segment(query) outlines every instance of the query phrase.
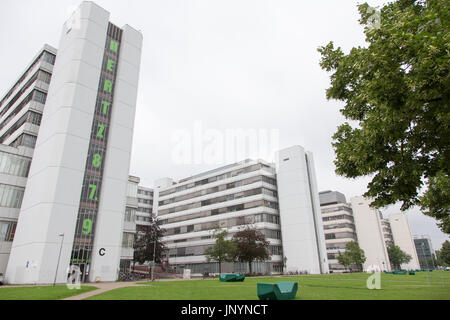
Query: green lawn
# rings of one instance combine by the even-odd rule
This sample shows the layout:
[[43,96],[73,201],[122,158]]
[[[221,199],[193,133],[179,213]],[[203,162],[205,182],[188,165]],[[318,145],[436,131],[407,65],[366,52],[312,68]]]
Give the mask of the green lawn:
[[66,285],[58,285],[54,286],[36,286],[16,287],[0,286],[0,300],[55,300],[62,299],[96,289],[96,287],[90,286],[81,286],[80,290],[76,289],[71,290],[66,287]]
[[399,275],[381,274],[381,290],[370,290],[366,288],[366,281],[369,275],[360,273],[356,274],[341,274],[273,277],[246,278],[244,282],[227,283],[221,282],[217,279],[145,283],[141,286],[116,289],[92,297],[88,299],[141,300],[252,300],[258,299],[256,292],[256,283],[261,282],[273,283],[277,281],[296,281],[300,284],[296,299],[301,300],[348,300],[371,300],[386,299],[390,300],[423,299],[437,300],[441,299],[450,300],[450,272],[435,271],[430,273],[431,277],[430,282],[427,282],[427,272],[419,272],[414,275]]

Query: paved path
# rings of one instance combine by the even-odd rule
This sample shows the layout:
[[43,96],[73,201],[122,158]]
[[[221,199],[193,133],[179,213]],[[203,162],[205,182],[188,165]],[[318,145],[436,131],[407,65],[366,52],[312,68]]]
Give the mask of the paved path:
[[64,300],[82,300],[92,296],[100,294],[104,292],[124,287],[138,286],[139,285],[135,282],[105,282],[101,283],[87,283],[86,285],[97,287],[98,289],[87,292],[77,295],[73,296],[63,299]]
[[[62,300],[81,300],[112,290],[125,287],[140,286],[144,286],[149,284],[139,284],[136,282],[103,282],[101,283],[86,283],[83,285],[93,286],[98,288],[98,289],[87,292],[78,295],[72,296]],[[184,279],[158,279],[157,282],[172,281],[179,281]],[[145,282],[150,280],[144,278],[143,280],[139,280],[140,283]]]

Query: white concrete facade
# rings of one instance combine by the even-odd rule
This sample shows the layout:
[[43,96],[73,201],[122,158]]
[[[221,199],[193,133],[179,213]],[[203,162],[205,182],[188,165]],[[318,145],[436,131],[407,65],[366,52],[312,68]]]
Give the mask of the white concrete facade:
[[286,272],[306,271],[311,274],[329,273],[329,269],[323,228],[313,161],[311,153],[307,152],[300,146],[295,146],[278,151],[277,180],[283,250],[286,259]]
[[[84,1],[63,27],[59,48],[31,167],[5,278],[8,283],[27,284],[52,283],[56,277],[56,283],[65,283],[70,262],[87,159],[103,61],[109,21],[109,13],[92,2]],[[89,280],[113,281],[117,279],[121,247],[121,241],[130,156],[142,40],[142,34],[126,25],[123,30],[115,87],[103,173],[102,182],[92,254]],[[99,255],[99,249],[104,249],[103,255]]]
[[411,261],[405,264],[401,265],[402,269],[413,270],[420,269],[420,265],[416,249],[408,221],[407,215],[404,213],[398,213],[396,214],[391,214],[388,218],[390,224],[395,245],[399,247],[404,252],[411,256]]
[[364,251],[366,258],[363,268],[365,271],[370,266],[375,265],[377,266],[382,270],[390,271],[391,269],[381,222],[382,218],[381,213],[376,209],[370,207],[371,200],[360,196],[355,197],[351,198],[351,204],[353,211],[354,220],[356,228],[359,246]]
[[[216,225],[227,230],[230,237],[236,232],[242,229],[245,223],[252,223],[255,228],[263,232],[274,232],[272,236],[266,236],[271,247],[281,247],[281,239],[275,237],[280,229],[279,224],[259,221],[254,221],[254,217],[266,214],[275,219],[279,218],[277,209],[263,206],[264,201],[277,204],[277,197],[263,192],[252,195],[244,195],[253,190],[265,190],[276,193],[275,170],[271,165],[262,160],[246,160],[238,163],[213,170],[176,182],[169,178],[163,178],[155,181],[155,186],[153,202],[153,210],[158,216],[162,228],[171,232],[162,238],[170,252],[168,260],[171,265],[187,265],[194,269],[195,273],[204,272],[199,265],[207,262],[201,247],[213,245],[215,241],[211,236]],[[270,263],[276,266],[281,273],[282,256],[272,253]],[[234,211],[212,214],[207,212],[242,206]],[[224,201],[208,204],[208,201],[222,197]],[[244,206],[260,201],[260,204],[248,208]],[[186,255],[179,254],[179,250],[193,252]],[[179,228],[180,233],[175,235],[172,231]],[[264,182],[264,178],[271,179],[272,183]],[[230,266],[229,272],[239,271]],[[254,268],[253,272],[263,272],[258,268]],[[264,271],[269,269],[266,264]],[[199,194],[191,197],[190,194]],[[184,206],[189,206],[185,208],[179,209]]]

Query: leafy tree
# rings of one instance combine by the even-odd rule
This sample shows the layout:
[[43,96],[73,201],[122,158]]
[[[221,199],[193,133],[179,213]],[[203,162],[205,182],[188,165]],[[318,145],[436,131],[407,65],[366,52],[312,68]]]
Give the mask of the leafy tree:
[[365,254],[363,250],[359,247],[358,243],[351,241],[346,244],[346,252],[350,257],[351,261],[357,265],[360,270],[362,270],[362,265],[366,260]]
[[214,231],[213,237],[217,240],[214,245],[206,249],[204,253],[209,263],[212,260],[219,262],[219,272],[222,273],[222,262],[231,262],[235,260],[236,251],[236,247],[235,243],[231,240],[226,240],[228,233],[226,230],[222,230],[218,226]]
[[[339,251],[338,260],[339,262],[347,268],[348,267],[352,264],[355,264],[361,271],[362,269],[362,265],[366,260],[365,254],[364,252],[359,246],[356,242],[352,241],[346,244],[346,249],[344,253],[342,255]],[[349,271],[352,271],[351,267]]]
[[389,259],[393,268],[397,269],[401,269],[401,264],[407,263],[411,261],[412,257],[403,251],[402,252],[401,248],[395,245],[392,245],[387,248]]
[[[355,47],[346,55],[339,47],[335,49],[333,42],[318,49],[321,55],[320,67],[331,73],[331,85],[326,92],[327,98],[343,101],[345,105],[341,112],[348,121],[340,125],[333,137],[333,145],[335,152],[336,173],[349,178],[372,176],[365,197],[374,198],[373,207],[383,207],[401,201],[403,211],[415,205],[420,205],[424,213],[438,220],[440,228],[446,233],[450,233],[450,142],[450,79],[449,75],[450,23],[450,2],[446,0],[399,0],[385,5],[377,14],[365,3],[358,6],[368,47]],[[421,189],[425,190],[422,196],[418,195]],[[374,24],[374,18],[379,24]]]
[[246,226],[245,228],[237,232],[233,236],[233,240],[236,245],[236,257],[238,261],[243,262],[247,262],[249,265],[249,273],[252,274],[252,261],[264,261],[270,258],[269,251],[268,252],[269,242],[265,239],[265,235],[251,226]]
[[[350,255],[345,252],[343,253],[339,252],[338,255],[337,259],[339,263],[343,265],[345,268],[349,268],[349,267],[352,263],[350,256]],[[351,272],[351,269],[350,270]]]
[[144,264],[146,262],[155,260],[156,263],[160,263],[165,254],[166,250],[167,250],[165,246],[161,241],[161,237],[163,237],[165,230],[161,229],[153,217],[150,225],[141,227],[142,229],[135,234],[133,260],[133,269],[136,262],[140,264]]
[[438,264],[442,266],[450,266],[450,243],[447,239],[442,245],[441,249],[436,251],[437,261],[438,259]]

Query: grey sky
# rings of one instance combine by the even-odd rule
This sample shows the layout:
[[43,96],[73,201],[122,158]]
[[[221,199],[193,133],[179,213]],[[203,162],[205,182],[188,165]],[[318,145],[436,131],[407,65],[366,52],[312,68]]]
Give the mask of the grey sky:
[[[205,129],[217,129],[222,132],[230,128],[279,130],[279,148],[299,144],[314,153],[319,190],[339,190],[349,197],[365,193],[368,179],[350,180],[335,176],[331,138],[336,128],[344,119],[339,113],[342,103],[326,100],[325,91],[329,83],[329,75],[320,69],[318,47],[333,41],[347,52],[352,46],[364,45],[363,29],[358,22],[357,1],[239,0],[161,0],[139,1],[99,0],[94,2],[111,12],[111,21],[120,27],[126,23],[142,31],[144,39],[131,168],[131,173],[140,177],[143,185],[152,187],[155,179],[167,176],[178,179],[219,166],[208,164],[174,164],[172,155],[174,143],[171,139],[176,130],[193,131],[193,123],[200,122]],[[67,0],[0,0],[0,40],[3,45],[0,86],[2,96],[45,42],[57,48],[62,25],[79,1]],[[413,234],[429,234],[437,250],[448,237],[436,227],[434,220],[421,214],[417,208],[407,212]],[[393,206],[383,211],[385,216],[397,211],[400,206]],[[379,6],[387,1],[368,1],[371,6]]]

